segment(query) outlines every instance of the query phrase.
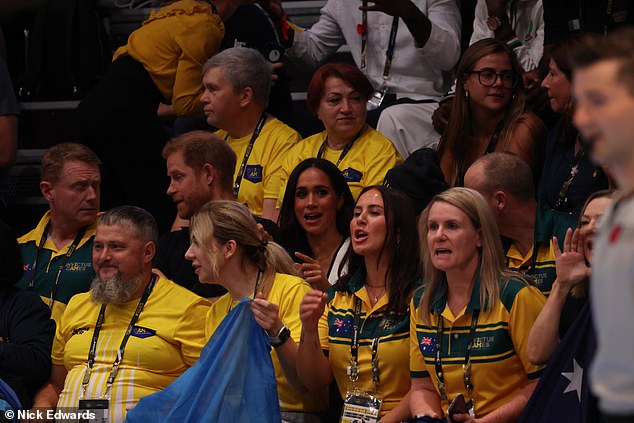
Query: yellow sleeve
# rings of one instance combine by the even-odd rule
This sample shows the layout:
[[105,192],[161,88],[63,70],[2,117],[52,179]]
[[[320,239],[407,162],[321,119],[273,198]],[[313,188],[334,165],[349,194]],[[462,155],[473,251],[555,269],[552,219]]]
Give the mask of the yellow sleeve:
[[205,298],[200,298],[191,303],[183,312],[174,332],[175,341],[180,343],[183,360],[186,365],[191,366],[198,360],[201,351],[208,339],[205,334],[206,316],[210,308],[210,304]]
[[301,135],[296,131],[278,121],[280,128],[273,129],[267,140],[268,158],[267,164],[263,164],[263,198],[268,199],[278,199],[280,193],[282,181],[282,170],[284,158],[290,149],[301,139]]
[[534,286],[528,285],[520,290],[517,295],[510,310],[509,323],[509,328],[515,351],[520,359],[527,375],[529,379],[539,378],[545,366],[532,364],[527,358],[526,349],[527,342],[530,331],[536,319],[543,307],[546,301],[545,296]]
[[410,305],[410,376],[413,378],[429,377],[429,373],[427,370],[423,355],[419,347],[419,337],[417,331],[417,325],[420,323],[419,312],[415,305],[415,299],[413,298]]
[[283,294],[280,298],[279,310],[280,318],[286,327],[290,330],[292,338],[297,344],[300,340],[302,328],[302,323],[300,317],[299,310],[301,302],[305,294],[309,292],[311,288],[309,284],[297,277],[297,281],[291,284],[284,286]]
[[172,104],[178,116],[202,113],[202,104],[199,100],[202,90],[202,68],[207,59],[217,52],[224,35],[224,27],[218,15],[213,14],[193,14],[195,19],[189,27],[183,29],[176,37],[176,42],[181,49],[181,53],[178,59],[174,84],[172,90]]
[[393,168],[397,165],[403,162],[403,160],[393,144],[385,137],[384,140],[371,138],[366,141],[372,143],[372,145],[368,152],[368,160],[365,166],[366,177],[365,186],[378,185],[382,185],[384,181],[387,171]]
[[65,365],[64,360],[64,354],[66,343],[69,338],[68,320],[72,314],[72,305],[74,302],[72,297],[57,324],[51,352],[52,365]]

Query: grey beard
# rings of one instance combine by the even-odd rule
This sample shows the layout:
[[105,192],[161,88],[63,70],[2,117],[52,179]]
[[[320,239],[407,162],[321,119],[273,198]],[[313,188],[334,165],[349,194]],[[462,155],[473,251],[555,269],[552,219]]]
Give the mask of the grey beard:
[[143,283],[144,275],[142,272],[127,281],[122,280],[120,273],[118,271],[115,276],[105,279],[95,276],[92,282],[90,291],[92,301],[98,304],[121,304],[129,301],[133,295]]

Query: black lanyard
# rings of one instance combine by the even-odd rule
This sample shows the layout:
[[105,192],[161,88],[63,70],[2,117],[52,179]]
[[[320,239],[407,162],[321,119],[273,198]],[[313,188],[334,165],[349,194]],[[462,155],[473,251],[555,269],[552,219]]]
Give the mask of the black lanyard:
[[[390,70],[395,48],[395,44],[398,27],[399,19],[398,17],[393,17],[392,24],[388,44],[386,51],[386,57],[383,74],[383,79],[387,80],[389,76]],[[367,51],[368,25],[367,10],[362,10],[362,24],[357,28],[361,36],[361,64],[360,69],[363,70],[367,67],[366,61]],[[367,0],[362,0],[363,7],[367,6],[368,2]]]
[[[357,134],[352,141],[347,144],[342,151],[337,161],[336,165],[338,168],[340,164],[352,147],[355,141],[359,138],[366,128],[364,127]],[[328,136],[327,135],[319,149],[317,154],[317,158],[323,158],[323,156],[327,147]]]
[[[254,144],[262,129],[266,121],[267,117],[266,113],[263,113],[260,118],[255,128],[248,145],[245,151],[242,162],[240,166],[239,171],[236,177],[233,189],[234,198],[237,199],[242,180],[245,170],[248,159],[252,151]],[[229,133],[225,137],[225,141],[228,141]]]
[[[350,348],[351,354],[351,361],[348,370],[348,375],[352,383],[355,384],[358,379],[358,354],[360,327],[360,318],[362,301],[357,296],[355,303],[355,310],[353,322],[353,327],[352,340]],[[380,379],[378,363],[378,346],[380,338],[382,334],[385,323],[385,318],[383,318],[376,329],[372,343],[372,354],[371,358],[372,368],[372,380],[377,387],[380,383]]]
[[[62,259],[56,275],[56,277],[51,288],[51,292],[49,302],[49,309],[52,310],[61,274],[67,263],[70,256],[74,253],[82,239],[88,227],[83,227],[78,233]],[[37,266],[41,251],[45,245],[50,227],[50,219],[45,227],[37,247],[36,257],[34,262],[32,272],[26,289],[33,290],[36,276]]]
[[[153,273],[149,282],[138,304],[134,314],[127,328],[119,348],[106,384],[106,390],[103,397],[107,399],[115,379],[121,361],[123,357],[125,348],[132,331],[145,305],[156,282],[156,277]],[[84,398],[95,361],[97,342],[103,323],[105,315],[106,304],[102,304],[95,327],[88,356],[87,367],[83,378],[80,399]]]
[[[465,353],[465,358],[463,366],[463,373],[464,383],[468,396],[472,399],[472,394],[473,387],[471,379],[471,362],[470,358],[474,340],[479,313],[479,309],[472,312],[472,319],[468,343]],[[438,321],[436,341],[436,347],[435,368],[437,377],[438,387],[441,397],[441,399],[446,401],[448,399],[444,381],[444,374],[442,368],[442,356],[441,352],[444,321],[442,314],[438,313]]]

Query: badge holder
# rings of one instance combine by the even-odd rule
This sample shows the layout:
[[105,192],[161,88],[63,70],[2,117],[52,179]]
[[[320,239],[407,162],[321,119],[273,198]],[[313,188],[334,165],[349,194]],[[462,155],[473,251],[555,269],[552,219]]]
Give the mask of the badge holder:
[[109,399],[85,399],[83,400],[79,400],[78,405],[78,411],[83,412],[90,412],[92,418],[80,419],[79,421],[83,423],[108,423],[109,419]]
[[347,391],[345,400],[343,405],[340,423],[355,423],[359,422],[370,423],[379,423],[379,414],[383,400],[382,396],[377,392],[368,392],[361,390],[356,387],[356,382],[358,379],[358,367],[355,360],[351,360],[351,363],[347,370],[348,375],[351,383]]
[[366,107],[367,111],[372,111],[378,109],[381,105],[387,93],[388,89],[386,85],[382,85],[380,89],[374,92],[373,93],[370,98],[367,102]]
[[375,423],[379,423],[379,414],[383,399],[379,393],[373,392],[366,392],[353,387],[347,391],[343,407],[340,423],[352,423],[356,422]]

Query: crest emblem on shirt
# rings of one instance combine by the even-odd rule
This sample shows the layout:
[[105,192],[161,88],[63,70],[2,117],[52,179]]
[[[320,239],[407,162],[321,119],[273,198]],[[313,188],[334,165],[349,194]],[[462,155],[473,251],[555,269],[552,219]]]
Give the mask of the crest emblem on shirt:
[[155,330],[139,326],[135,326],[132,330],[131,335],[142,339],[150,337],[156,335],[156,331]]
[[248,165],[245,167],[244,178],[253,183],[258,183],[262,182],[263,175],[262,166],[260,165]]
[[360,182],[363,175],[363,173],[359,171],[352,168],[348,168],[344,170],[343,169],[342,174],[346,182],[350,183],[355,182]]

